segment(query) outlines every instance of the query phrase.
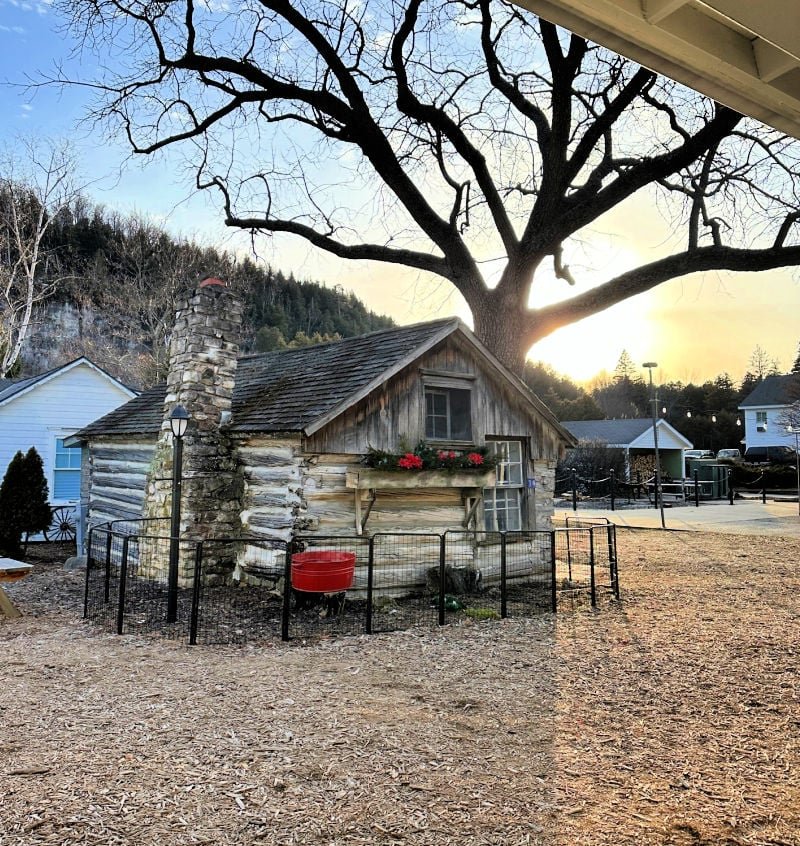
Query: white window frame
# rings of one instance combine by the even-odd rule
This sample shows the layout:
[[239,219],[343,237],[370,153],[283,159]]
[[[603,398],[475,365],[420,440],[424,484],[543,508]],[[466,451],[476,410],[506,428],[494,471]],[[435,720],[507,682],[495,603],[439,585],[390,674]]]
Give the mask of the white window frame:
[[766,432],[768,428],[768,411],[756,411],[756,432]]
[[[487,438],[486,445],[492,453],[498,457],[495,473],[496,477],[494,487],[484,488],[484,530],[489,531],[501,531],[500,524],[504,522],[506,531],[515,531],[524,529],[526,472],[526,461],[524,441],[518,438]],[[505,521],[498,520],[499,515],[505,515]],[[508,518],[513,514],[513,519]]]
[[[61,440],[62,442],[72,435],[75,431],[63,431],[52,433],[52,449],[50,465],[48,475],[49,491],[50,495],[49,499],[52,504],[66,504],[80,502],[81,466],[80,457],[82,453],[81,448],[74,448],[79,458],[79,462],[78,467],[60,468],[56,467],[58,452],[58,441]],[[59,471],[64,471],[73,472],[78,471],[79,488],[77,497],[71,498],[56,497],[56,476]]]

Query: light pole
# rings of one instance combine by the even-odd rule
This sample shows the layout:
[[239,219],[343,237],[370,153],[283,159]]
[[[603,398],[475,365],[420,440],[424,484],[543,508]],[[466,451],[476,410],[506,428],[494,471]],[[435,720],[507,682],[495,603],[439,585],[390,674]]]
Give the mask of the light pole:
[[189,414],[183,406],[178,405],[173,410],[169,419],[173,440],[172,496],[171,501],[171,517],[167,607],[167,623],[176,622],[177,614],[178,582],[179,566],[179,541],[181,509],[183,438],[186,432],[189,421]]
[[648,369],[649,377],[649,384],[652,396],[651,401],[655,460],[655,489],[656,507],[660,507],[660,517],[662,529],[665,528],[665,521],[661,483],[660,461],[658,441],[657,425],[658,421],[657,416],[657,394],[653,383],[652,370],[658,366],[656,362],[645,362],[642,366]]
[[796,480],[798,492],[798,515],[800,518],[800,453],[798,450],[800,446],[798,442],[798,437],[800,434],[800,427],[794,426],[788,426],[786,429],[787,433],[795,435],[795,453],[796,475]]

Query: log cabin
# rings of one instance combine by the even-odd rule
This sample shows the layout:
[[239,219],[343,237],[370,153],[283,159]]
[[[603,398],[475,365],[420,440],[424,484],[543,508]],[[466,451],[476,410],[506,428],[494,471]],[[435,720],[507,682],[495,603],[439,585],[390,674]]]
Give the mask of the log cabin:
[[[237,339],[242,309],[230,289],[218,280],[207,280],[178,311],[171,343],[169,379],[81,430],[71,442],[82,445],[84,491],[90,525],[118,519],[165,518],[171,511],[172,438],[168,417],[178,403],[187,409],[191,420],[184,447],[181,535],[190,538],[250,536],[288,541],[295,534],[348,536],[392,532],[439,533],[449,529],[500,530],[550,529],[553,510],[554,471],[560,455],[575,439],[523,382],[490,353],[460,320],[451,318],[389,329],[316,346],[239,356]],[[364,466],[369,449],[400,452],[419,441],[460,455],[481,447],[497,462],[495,468],[460,472],[400,470],[386,471]],[[237,577],[247,576],[247,560],[237,567]]]

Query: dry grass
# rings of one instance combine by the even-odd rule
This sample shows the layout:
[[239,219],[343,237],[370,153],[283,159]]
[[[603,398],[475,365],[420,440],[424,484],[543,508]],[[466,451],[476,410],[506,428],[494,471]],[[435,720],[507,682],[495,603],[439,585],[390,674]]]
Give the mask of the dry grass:
[[414,844],[564,844],[706,844],[800,844],[800,704],[797,667],[800,653],[800,539],[620,531],[619,536],[623,602],[522,621],[482,622],[434,631],[344,639],[304,648],[282,644],[245,648],[190,648],[99,633],[79,621],[80,577],[46,566],[9,590],[28,616],[0,623],[3,677],[0,699],[0,845],[50,844]]

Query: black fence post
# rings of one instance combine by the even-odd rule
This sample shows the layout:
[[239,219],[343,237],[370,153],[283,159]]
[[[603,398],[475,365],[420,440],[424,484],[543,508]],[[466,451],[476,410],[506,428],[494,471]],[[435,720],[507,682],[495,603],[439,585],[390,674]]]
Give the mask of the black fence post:
[[445,536],[440,534],[439,555],[439,585],[438,608],[438,622],[439,626],[445,625],[445,586],[446,570],[445,547]]
[[106,542],[105,574],[104,597],[104,602],[107,604],[110,600],[110,579],[111,565],[112,547],[113,535],[109,526]]
[[88,619],[88,605],[89,593],[90,577],[92,561],[93,539],[94,527],[89,529],[88,538],[86,562],[86,570],[84,590],[83,619]]
[[123,540],[122,553],[122,557],[120,566],[118,603],[117,616],[117,623],[116,630],[118,635],[122,635],[124,626],[124,612],[126,593],[127,569],[128,550],[130,537],[126,536]]
[[289,641],[289,628],[291,597],[291,574],[292,552],[294,548],[294,539],[286,544],[284,574],[283,601],[281,627],[281,637],[282,641]]
[[571,467],[570,471],[571,485],[572,503],[572,507],[573,511],[577,511],[577,486],[576,469]]
[[641,471],[637,470],[636,473],[636,483],[634,499],[638,499],[641,492]]
[[762,498],[762,504],[766,504],[766,488],[762,486],[762,492],[761,490]]
[[371,536],[369,540],[368,551],[367,595],[366,624],[366,633],[369,635],[373,634],[373,602],[374,580],[374,543],[375,537]]
[[[555,530],[550,530],[550,552],[551,574],[551,608],[554,614],[557,610],[557,591],[556,580],[557,576],[556,555],[556,534]],[[567,528],[567,533],[570,533]]]
[[192,594],[190,618],[189,645],[192,646],[197,644],[197,636],[200,600],[200,589],[202,573],[203,547],[203,541],[199,541],[196,546],[194,569],[194,579],[192,589]]
[[694,487],[694,492],[695,506],[699,508],[699,473],[698,469],[693,469]]
[[734,492],[732,484],[732,473],[729,468],[727,471],[727,479],[728,499],[731,506],[734,504]]
[[591,604],[594,609],[597,605],[596,596],[595,558],[594,539],[594,528],[589,528],[589,547],[590,569]]
[[615,509],[615,471],[613,468],[609,470],[610,482],[610,498],[611,510],[614,511]]
[[572,568],[571,545],[571,533],[569,530],[569,526],[567,526],[566,537],[567,560],[568,570],[568,578],[571,583],[572,580]]
[[505,532],[501,532],[500,539],[500,577],[501,599],[501,618],[504,619],[507,617],[507,555],[506,542],[507,540]]
[[613,524],[609,523],[606,527],[608,535],[608,543],[611,581],[613,594],[618,601],[620,597],[619,583],[618,566],[616,548],[616,536],[615,532],[616,528]]

